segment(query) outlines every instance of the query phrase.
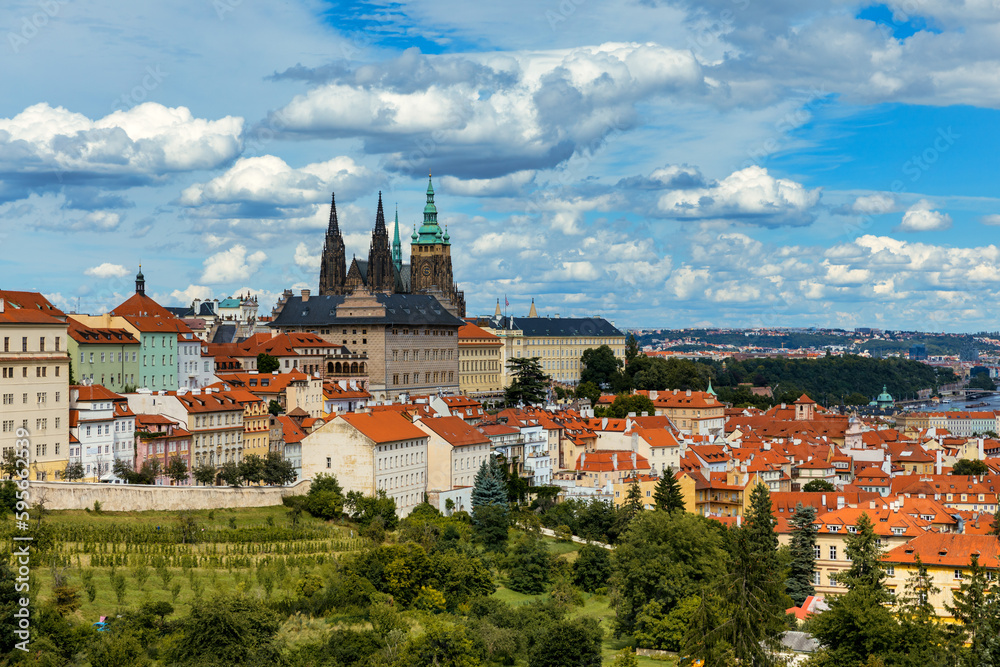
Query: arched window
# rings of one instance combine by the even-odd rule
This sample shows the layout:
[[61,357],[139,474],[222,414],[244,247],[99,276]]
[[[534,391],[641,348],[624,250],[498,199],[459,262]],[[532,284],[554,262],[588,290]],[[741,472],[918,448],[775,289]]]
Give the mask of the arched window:
[[329,374],[333,374],[337,371],[335,371],[335,367],[333,362],[328,362],[327,365],[327,373]]
[[354,374],[358,373],[358,366],[357,362],[352,362],[350,369],[350,373]]
[[359,372],[363,374],[366,372],[365,369],[365,364],[366,363],[362,362],[359,365]]

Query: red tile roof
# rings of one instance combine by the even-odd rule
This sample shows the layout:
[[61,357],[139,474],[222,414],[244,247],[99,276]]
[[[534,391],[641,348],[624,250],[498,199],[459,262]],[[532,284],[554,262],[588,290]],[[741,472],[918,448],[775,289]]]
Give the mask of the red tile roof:
[[924,565],[941,565],[960,569],[969,565],[973,554],[977,554],[980,565],[990,568],[1000,568],[1000,541],[994,536],[927,532],[914,538],[905,544],[891,550],[882,558],[887,563],[913,564],[919,556]]
[[428,437],[425,433],[396,411],[380,411],[369,413],[346,413],[337,417],[337,419],[342,419],[370,439],[377,443],[384,443],[423,438]]
[[419,422],[432,431],[454,447],[484,444],[488,445],[491,441],[487,436],[458,417],[439,417],[428,419],[423,419]]

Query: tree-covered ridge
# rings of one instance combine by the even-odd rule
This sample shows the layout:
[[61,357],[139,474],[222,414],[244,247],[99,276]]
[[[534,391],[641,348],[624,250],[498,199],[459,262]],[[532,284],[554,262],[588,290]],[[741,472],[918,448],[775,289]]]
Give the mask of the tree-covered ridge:
[[[722,401],[738,405],[753,404],[763,407],[781,402],[791,403],[804,393],[823,404],[866,403],[881,393],[884,387],[897,399],[915,396],[921,390],[936,390],[940,385],[958,381],[950,370],[931,367],[921,362],[898,358],[879,359],[850,355],[836,356],[830,355],[814,359],[799,359],[766,357],[741,360],[731,358],[721,361],[638,356],[623,368],[618,365],[609,346],[586,350],[581,359],[585,366],[581,375],[582,382],[577,393],[593,399],[589,394],[597,391],[627,393],[633,390],[706,390],[710,382]],[[773,399],[756,396],[750,391],[750,386],[767,387],[773,391]]]
[[851,332],[832,333],[791,331],[783,334],[757,334],[737,332],[722,333],[703,329],[694,330],[653,332],[642,333],[636,336],[640,347],[675,338],[703,342],[704,346],[692,342],[670,347],[671,350],[691,350],[726,345],[743,348],[748,346],[770,349],[823,349],[829,347],[849,347],[850,351],[859,352],[866,350],[873,354],[908,352],[913,345],[924,344],[928,355],[958,355],[963,348],[972,343],[981,350],[996,349],[996,346],[981,339],[979,334],[942,334],[920,333],[891,335],[887,338],[876,338]]

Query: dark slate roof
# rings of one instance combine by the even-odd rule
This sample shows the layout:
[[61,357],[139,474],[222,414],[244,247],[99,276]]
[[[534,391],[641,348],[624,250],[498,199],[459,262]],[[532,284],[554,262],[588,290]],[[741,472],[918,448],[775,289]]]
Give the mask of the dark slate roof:
[[385,317],[336,318],[336,309],[346,298],[342,295],[331,295],[311,296],[305,304],[299,296],[289,297],[281,312],[269,325],[274,328],[324,326],[337,322],[365,324],[384,324],[454,326],[462,326],[464,322],[451,314],[432,295],[394,294],[390,295],[379,293],[374,295],[379,302],[387,308]]
[[225,324],[218,327],[211,342],[214,343],[230,343],[234,342],[237,327],[234,325]]
[[818,650],[820,643],[809,633],[793,631],[787,631],[781,634],[781,642],[783,646],[793,651],[800,653],[812,653]]
[[578,336],[599,337],[623,337],[624,333],[619,330],[606,320],[602,318],[527,318],[515,317],[510,318],[513,322],[513,328],[521,330],[524,336],[559,336],[574,337]]
[[198,316],[210,316],[215,314],[214,302],[204,302],[200,304]]
[[177,317],[180,318],[193,316],[193,309],[190,307],[165,307],[165,309]]

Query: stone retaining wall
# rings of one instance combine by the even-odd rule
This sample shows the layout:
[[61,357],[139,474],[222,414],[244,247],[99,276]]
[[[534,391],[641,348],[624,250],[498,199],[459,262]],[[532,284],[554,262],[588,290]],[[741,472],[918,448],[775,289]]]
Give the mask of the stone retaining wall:
[[31,504],[43,501],[46,509],[59,510],[92,508],[96,500],[104,511],[186,510],[272,506],[282,504],[282,497],[307,494],[311,480],[303,480],[286,487],[196,487],[59,482],[31,482],[29,488]]

